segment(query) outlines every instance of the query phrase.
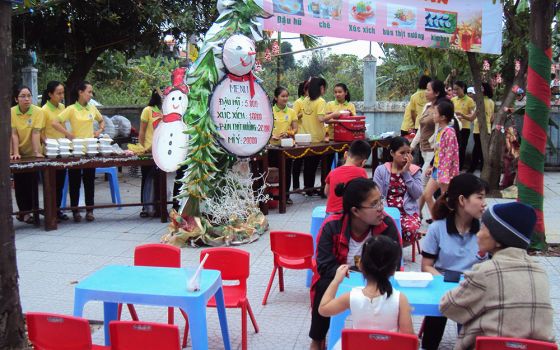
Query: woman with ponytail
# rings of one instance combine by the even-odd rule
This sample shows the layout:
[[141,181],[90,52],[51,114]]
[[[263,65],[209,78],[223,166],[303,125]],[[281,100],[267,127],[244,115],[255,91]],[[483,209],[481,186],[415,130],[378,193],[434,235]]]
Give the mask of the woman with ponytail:
[[[484,212],[486,205],[485,197],[489,189],[487,183],[469,172],[454,177],[451,181],[447,190],[438,200],[434,206],[433,215],[434,221],[430,226],[426,235],[422,240],[422,257],[421,267],[423,272],[428,272],[434,275],[442,275],[447,271],[462,272],[470,270],[474,264],[479,263],[487,259],[487,254],[480,252],[477,242],[477,234],[480,228],[480,220]],[[428,350],[437,350],[442,337],[447,319],[443,317],[426,317],[424,323],[424,334],[422,340],[422,348]]]
[[[394,290],[389,279],[395,272],[399,262],[401,249],[398,243],[385,236],[377,236],[368,238],[363,247],[360,260],[357,264],[366,281],[365,287],[355,287],[349,292],[335,298],[339,286],[349,273],[349,265],[345,264],[339,266],[333,279],[323,297],[318,311],[322,316],[329,317],[350,309],[352,317],[353,329],[360,329],[380,330],[410,334],[414,334],[411,315],[411,308],[405,295],[396,290]],[[333,347],[336,349],[340,348],[338,343]]]
[[317,250],[316,254],[317,272],[313,277],[313,282],[311,290],[312,310],[312,319],[309,335],[312,339],[311,349],[323,349],[325,345],[325,337],[329,327],[330,318],[323,316],[319,313],[319,306],[323,297],[329,286],[334,279],[340,266],[346,265],[348,269],[360,269],[356,264],[357,260],[363,259],[363,247],[368,238],[380,236],[386,236],[398,246],[396,269],[399,268],[402,251],[399,233],[392,218],[383,212],[384,200],[378,187],[371,179],[356,178],[346,184],[342,183],[336,186],[335,194],[343,199],[343,213],[330,216],[325,221],[317,238]]

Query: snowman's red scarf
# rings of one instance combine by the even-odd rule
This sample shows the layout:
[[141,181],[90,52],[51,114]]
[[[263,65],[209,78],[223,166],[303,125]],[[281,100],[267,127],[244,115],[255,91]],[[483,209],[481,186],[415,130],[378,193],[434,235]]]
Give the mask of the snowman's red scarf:
[[245,81],[249,81],[250,93],[250,97],[253,98],[255,94],[255,86],[254,88],[256,78],[255,77],[252,72],[251,70],[248,74],[241,76],[237,76],[230,73],[227,74],[228,78],[229,78],[234,81],[240,82]]
[[154,120],[153,125],[154,129],[158,126],[161,121],[165,122],[163,123],[168,123],[178,121],[182,121],[182,116],[178,113],[171,113],[166,115],[165,115],[161,118]]

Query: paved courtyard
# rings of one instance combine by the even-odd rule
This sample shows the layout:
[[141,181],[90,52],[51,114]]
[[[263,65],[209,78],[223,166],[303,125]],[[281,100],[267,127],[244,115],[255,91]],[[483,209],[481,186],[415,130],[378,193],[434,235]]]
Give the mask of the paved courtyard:
[[[134,247],[141,244],[159,242],[167,227],[156,219],[143,219],[138,216],[140,208],[131,208],[100,210],[95,211],[96,221],[92,223],[74,223],[70,221],[60,224],[58,230],[49,232],[15,221],[17,255],[20,278],[20,289],[23,311],[38,311],[73,314],[73,290],[76,283],[105,265],[118,264],[132,265]],[[251,275],[248,281],[249,290],[248,297],[261,331],[255,334],[249,321],[248,343],[250,349],[305,349],[309,347],[310,340],[308,336],[310,321],[309,290],[305,287],[305,272],[289,270],[285,272],[285,293],[278,292],[278,283],[274,284],[266,306],[262,306],[261,302],[272,268],[269,237],[266,233],[256,242],[238,247],[251,253]],[[289,206],[287,214],[280,214],[273,209],[268,217],[271,230],[288,230],[309,232],[311,211],[316,206],[324,204],[324,200],[293,195],[294,204]],[[545,173],[545,213],[549,241],[560,243],[560,173]],[[557,315],[560,310],[560,258],[537,257],[549,275],[552,302]],[[120,179],[122,202],[138,201],[141,180],[129,177],[126,168]],[[223,349],[216,310],[207,309],[210,349]],[[240,320],[240,309],[228,309],[228,322],[233,349],[241,349]],[[163,308],[136,306],[141,320],[167,323],[167,311]],[[96,204],[110,201],[108,185],[99,175],[96,181]],[[100,321],[104,318],[102,304],[96,302],[86,305],[84,316],[91,320]],[[182,265],[195,267],[198,261],[200,249],[182,248]],[[440,349],[452,349],[456,336],[456,325],[449,321]],[[405,248],[405,270],[417,272],[420,268],[419,263],[411,263],[411,248]],[[93,334],[94,343],[102,344],[104,336],[102,328]],[[560,319],[555,317],[554,326],[557,339],[560,339]],[[181,315],[176,312],[176,321],[182,332],[184,323]],[[419,329],[421,318],[414,317],[415,331]],[[130,318],[125,307],[123,319]],[[489,199],[489,205],[499,200]]]

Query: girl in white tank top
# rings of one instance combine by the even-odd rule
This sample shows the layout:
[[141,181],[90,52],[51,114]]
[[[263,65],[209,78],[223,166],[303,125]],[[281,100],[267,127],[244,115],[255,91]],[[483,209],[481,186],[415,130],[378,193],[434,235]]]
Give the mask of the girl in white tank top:
[[[350,309],[354,329],[364,329],[379,330],[403,333],[414,334],[410,306],[405,295],[393,289],[389,279],[395,273],[401,254],[401,249],[398,243],[385,236],[375,236],[368,239],[364,244],[360,261],[358,265],[366,280],[366,287],[355,287],[349,292],[335,298],[338,287],[344,278],[348,276],[349,265],[340,265],[333,280],[322,298],[319,308],[319,313],[326,318]],[[335,349],[341,346],[340,341],[335,345]]]

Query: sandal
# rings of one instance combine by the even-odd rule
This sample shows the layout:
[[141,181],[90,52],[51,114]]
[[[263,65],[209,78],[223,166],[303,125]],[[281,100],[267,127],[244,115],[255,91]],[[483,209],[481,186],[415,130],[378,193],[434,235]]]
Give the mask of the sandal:
[[288,205],[292,205],[293,203],[293,201],[289,198],[287,199],[286,200],[286,204]]
[[69,219],[68,215],[64,214],[62,211],[58,211],[57,216],[58,219],[64,221],[70,220]]
[[25,215],[23,214],[17,214],[16,217],[17,220],[21,222],[24,222],[25,218]]
[[73,212],[73,218],[74,222],[81,222],[82,218],[82,217],[79,212]]
[[24,217],[24,222],[28,224],[34,224],[35,222],[35,220],[33,216],[29,214],[26,214]]
[[90,211],[88,212],[87,212],[85,217],[86,219],[86,221],[91,222],[95,220],[95,218],[93,214],[94,213]]
[[149,213],[145,211],[141,211],[139,216],[142,218],[146,218],[150,216],[150,214]]

